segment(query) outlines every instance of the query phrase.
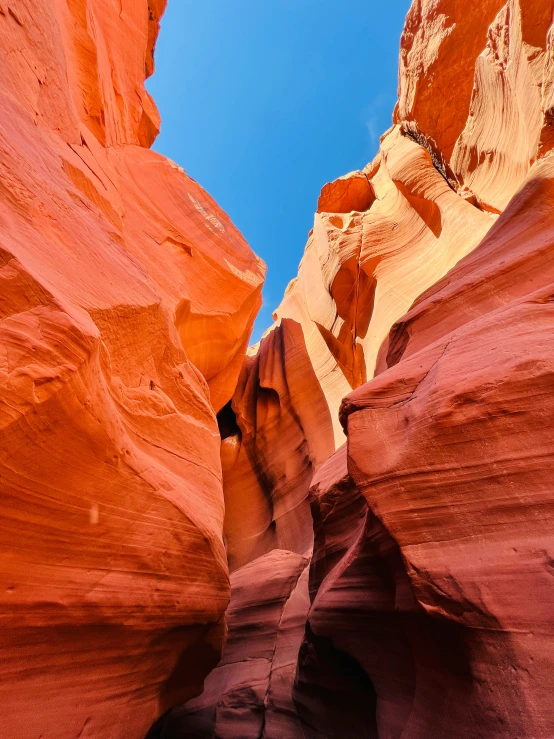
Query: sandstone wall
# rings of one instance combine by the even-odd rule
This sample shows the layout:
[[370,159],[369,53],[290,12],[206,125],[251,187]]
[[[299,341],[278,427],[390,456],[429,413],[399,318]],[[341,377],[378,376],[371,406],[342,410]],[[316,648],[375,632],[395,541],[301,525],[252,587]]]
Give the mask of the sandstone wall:
[[550,0],[488,0],[472,7],[448,0],[413,0],[400,45],[399,100],[374,162],[323,187],[301,265],[262,341],[245,354],[266,270],[224,213],[181,168],[150,150],[160,119],[143,83],[150,72],[163,0],[0,0],[0,227],[0,573],[2,737],[58,739],[81,737],[148,737],[456,739],[549,739],[554,733],[552,710],[553,635],[552,342],[554,290],[553,9]]
[[[225,482],[230,558],[240,573],[262,561],[275,546],[306,555],[314,538],[309,581],[310,607],[288,710],[299,719],[305,739],[359,737],[419,739],[551,737],[554,732],[550,697],[552,682],[552,465],[552,269],[552,4],[527,0],[496,0],[471,6],[445,0],[414,0],[401,38],[399,100],[375,161],[323,188],[302,263],[260,345],[252,349],[230,409],[234,412],[233,455],[227,447]],[[207,724],[198,736],[274,736],[264,731],[252,732],[237,716],[236,722]],[[291,433],[290,409],[309,404],[318,424],[297,423]],[[239,622],[231,626],[248,656],[250,635]],[[296,375],[273,369],[287,367],[293,352],[285,338],[294,335]],[[210,706],[225,705],[225,698],[211,692]],[[181,732],[187,727],[187,707],[180,712]],[[309,505],[314,533],[305,530]]]
[[220,657],[225,631],[223,615],[229,599],[228,569],[222,535],[224,511],[219,437],[215,414],[234,392],[259,300],[265,268],[214,201],[174,163],[149,150],[159,126],[158,113],[143,84],[152,69],[152,53],[163,3],[144,0],[1,0],[0,5],[0,349],[0,614],[0,670],[1,736],[7,738],[142,737],[154,719],[172,705],[200,692],[204,676]]

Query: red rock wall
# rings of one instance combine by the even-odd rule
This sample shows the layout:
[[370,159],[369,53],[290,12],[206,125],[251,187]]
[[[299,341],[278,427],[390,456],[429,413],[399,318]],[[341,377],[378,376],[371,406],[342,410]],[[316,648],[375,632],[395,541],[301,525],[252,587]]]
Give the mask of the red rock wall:
[[[487,105],[504,93],[506,101],[496,109],[503,123],[495,129],[492,110],[470,113],[471,125],[493,138],[486,182],[509,203],[480,245],[428,291],[394,327],[379,356],[378,377],[344,399],[341,415],[348,435],[348,474],[331,461],[322,468],[312,490],[315,501],[315,547],[310,580],[314,593],[305,643],[301,649],[295,699],[309,729],[328,701],[314,703],[311,685],[332,661],[319,642],[330,638],[334,649],[355,660],[374,690],[376,730],[379,737],[551,737],[554,731],[550,697],[553,659],[551,606],[554,596],[550,566],[552,543],[551,444],[549,379],[554,356],[547,338],[553,327],[548,305],[553,288],[551,262],[552,159],[538,143],[548,137],[549,113],[536,80],[549,75],[547,32],[552,14],[538,4],[508,3],[493,24],[486,49],[476,62],[477,74],[490,62],[492,40],[501,34],[504,82],[489,82]],[[327,502],[352,500],[366,512],[354,544],[344,531],[346,518]],[[539,122],[514,134],[517,118],[511,107],[518,94],[527,100],[525,112]],[[345,736],[331,719],[349,706],[338,687],[332,692],[338,700],[324,736]],[[535,48],[524,45],[531,17]],[[528,58],[534,60],[534,83],[525,77]],[[531,153],[515,178],[520,150]],[[482,77],[474,89],[473,100],[484,98]],[[505,82],[518,69],[520,90]],[[501,147],[510,135],[509,150]],[[474,202],[487,207],[479,195]]]
[[[305,738],[450,739],[454,737],[542,738],[554,736],[550,694],[552,690],[552,606],[551,381],[552,223],[552,6],[549,1],[499,0],[470,7],[445,0],[414,0],[401,41],[399,102],[375,162],[324,187],[301,266],[274,317],[276,322],[248,360],[232,404],[235,431],[223,442],[230,560],[244,573],[274,546],[306,554],[311,538],[305,527],[307,505],[311,507],[314,543],[309,582],[311,603],[288,712],[298,717]],[[281,408],[313,406],[319,420],[315,433],[272,411],[271,395]],[[226,688],[215,676],[209,692],[180,712],[180,738],[198,706],[225,702]],[[225,723],[225,737],[289,736],[244,723],[237,704],[234,719]],[[239,613],[230,628],[245,660],[256,651],[245,616]],[[257,605],[259,623],[276,632],[263,613],[264,588],[252,581],[249,599]],[[291,355],[282,336],[295,334],[297,377],[289,370],[274,379]],[[326,462],[310,451],[331,433],[335,454]],[[203,729],[221,734],[222,723],[214,714]],[[244,692],[248,681],[243,662],[234,674]],[[339,400],[346,395],[341,414],[347,445],[339,425]],[[285,515],[273,514],[274,500]]]
[[222,459],[226,507],[224,532],[231,571],[276,548],[306,554],[312,547],[311,520],[307,495],[313,473],[330,455],[334,449],[330,413],[306,348],[301,327],[294,320],[286,319],[263,340],[256,355],[247,357],[228,412],[234,425],[222,442]]
[[291,692],[296,670],[297,655],[303,636],[309,606],[308,589],[308,572],[309,558],[284,550],[275,549],[241,568],[231,575],[232,595],[227,615],[229,636],[223,659],[206,680],[203,694],[182,708],[175,710],[149,734],[149,739],[160,737],[257,737],[303,739],[304,734],[299,718],[291,708]]
[[[0,0],[0,227],[0,488],[1,738],[142,737],[154,721],[149,737],[456,739],[548,739],[554,735],[551,701],[553,668],[552,419],[554,254],[553,51],[551,0],[492,0],[471,7],[445,0],[414,0],[401,41],[399,101],[375,161],[323,187],[302,263],[262,341],[245,355],[265,269],[212,199],[175,164],[149,150],[160,123],[145,86],[164,2],[89,0]],[[229,639],[222,659],[230,569]]]
[[229,597],[228,570],[222,536],[224,511],[219,437],[215,414],[233,395],[259,301],[264,268],[215,202],[175,164],[148,149],[160,124],[155,106],[143,87],[150,72],[158,19],[166,3],[143,0],[0,0],[0,231],[0,523],[1,531],[0,737],[59,739],[66,737],[142,737],[154,719],[169,707],[201,691],[203,678],[220,657],[225,632],[223,616]]
[[[400,546],[413,593],[435,624],[458,630],[471,679],[457,700],[465,705],[464,715],[456,715],[447,701],[432,719],[410,729],[409,736],[427,736],[430,729],[450,725],[449,736],[550,737],[554,731],[550,694],[552,689],[554,581],[552,577],[552,519],[554,504],[552,489],[552,376],[554,359],[550,338],[553,326],[552,226],[548,223],[552,209],[554,171],[551,158],[533,165],[526,183],[477,250],[416,304],[403,325],[405,347],[401,360],[366,387],[346,398],[342,416],[348,427],[350,473],[372,510]],[[454,696],[442,688],[438,695]],[[408,726],[415,720],[413,708]]]

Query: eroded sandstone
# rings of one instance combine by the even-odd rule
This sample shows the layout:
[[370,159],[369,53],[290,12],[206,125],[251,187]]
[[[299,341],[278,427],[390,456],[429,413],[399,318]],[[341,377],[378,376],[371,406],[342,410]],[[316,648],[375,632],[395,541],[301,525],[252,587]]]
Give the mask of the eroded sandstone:
[[244,354],[260,298],[264,267],[211,198],[177,166],[149,149],[159,127],[157,111],[145,88],[163,2],[88,0],[0,0],[0,92],[3,114],[0,124],[0,375],[2,676],[3,737],[115,737],[149,737],[456,739],[549,739],[554,733],[551,703],[553,662],[552,419],[554,254],[553,86],[552,3],[494,0],[467,7],[449,0],[413,0],[401,41],[399,102],[374,162],[323,187],[302,262],[261,342]]
[[148,149],[159,127],[158,113],[143,84],[150,72],[159,16],[166,2],[9,0],[0,4],[0,220],[2,236],[0,255],[0,519],[2,530],[0,671],[1,735],[7,738],[142,737],[156,716],[201,690],[203,678],[219,659],[225,631],[223,615],[229,599],[228,571],[222,533],[224,512],[219,436],[214,413],[232,397],[260,297],[264,267],[211,198],[175,164]]
[[[309,425],[299,425],[293,438],[289,420],[275,415],[270,455],[265,426],[249,423],[248,454],[239,432],[225,448],[227,521],[240,521],[251,500],[257,525],[234,526],[230,554],[257,561],[272,545],[306,553],[305,510],[310,505],[314,536],[309,585],[311,603],[288,710],[299,718],[304,737],[450,738],[455,737],[550,737],[554,732],[550,702],[552,662],[551,479],[551,306],[552,58],[552,3],[526,0],[492,1],[469,7],[447,1],[414,0],[401,41],[399,98],[392,129],[383,137],[377,158],[361,172],[353,172],[324,187],[301,266],[260,345],[252,349],[231,406],[239,419],[248,387],[249,418],[270,418],[266,384],[259,381],[259,366],[282,367],[288,354],[280,334],[296,331],[300,371],[318,409],[319,427],[312,438]],[[325,461],[305,452],[331,433],[336,452]],[[287,515],[277,536],[270,502],[276,498]],[[287,407],[286,394],[297,399],[298,385],[280,382],[279,407]],[[243,734],[237,720],[226,736],[266,736],[265,732]],[[240,621],[231,628],[241,636]]]

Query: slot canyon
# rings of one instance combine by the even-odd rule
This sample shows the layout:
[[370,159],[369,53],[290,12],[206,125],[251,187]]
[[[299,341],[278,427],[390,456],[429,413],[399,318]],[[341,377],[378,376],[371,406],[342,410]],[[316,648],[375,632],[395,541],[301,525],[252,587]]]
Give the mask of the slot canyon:
[[553,739],[554,731],[554,11],[551,0],[412,0],[400,42],[398,100],[374,161],[323,186],[300,265],[260,342],[249,347],[267,270],[224,211],[180,166],[151,149],[160,127],[159,113],[144,84],[154,70],[154,48],[166,0],[0,0],[0,617],[0,739]]

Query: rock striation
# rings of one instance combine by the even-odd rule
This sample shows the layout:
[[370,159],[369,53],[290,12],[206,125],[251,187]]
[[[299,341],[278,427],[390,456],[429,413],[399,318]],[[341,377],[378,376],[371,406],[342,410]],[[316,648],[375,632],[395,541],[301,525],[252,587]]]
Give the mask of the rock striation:
[[[552,142],[553,7],[550,1],[492,0],[469,7],[446,0],[414,0],[401,38],[399,100],[374,162],[323,187],[301,266],[261,343],[251,350],[227,413],[232,431],[223,440],[228,551],[235,576],[261,565],[275,547],[306,557],[314,543],[309,575],[310,605],[288,709],[304,739],[358,737],[389,739],[468,738],[547,739],[554,734],[551,701],[553,663],[552,494],[552,317]],[[224,658],[205,694],[180,710],[177,737],[187,736],[198,707],[210,704],[211,717],[197,736],[253,737],[296,736],[297,727],[275,734],[243,720],[238,705],[222,724],[212,707],[226,704],[228,685],[249,685],[243,663],[221,682]],[[248,618],[239,612],[230,625],[230,640],[241,639],[244,660],[257,653]],[[252,579],[249,599],[259,590],[258,627],[279,631],[265,614],[263,590]],[[316,425],[298,420],[308,404]],[[294,377],[288,336],[295,336]]]
[[291,693],[296,671],[297,657],[302,640],[309,606],[308,589],[308,558],[286,550],[274,549],[231,574],[232,597],[227,614],[229,637],[222,660],[206,680],[202,696],[192,700],[183,708],[174,710],[149,733],[149,738],[173,736],[200,737],[257,737],[303,739],[304,733],[298,716],[291,708]]
[[554,662],[553,426],[554,330],[554,18],[551,0],[485,0],[470,7],[448,0],[413,0],[400,42],[399,102],[373,162],[324,186],[300,267],[260,344],[246,350],[258,306],[265,268],[215,202],[179,167],[151,150],[160,119],[143,83],[153,69],[153,49],[165,0],[0,0],[0,226],[0,576],[2,738],[196,739],[550,739],[554,734],[552,705]]
[[224,511],[219,436],[215,414],[233,395],[260,298],[264,267],[214,201],[175,164],[149,149],[159,128],[158,113],[143,84],[153,68],[153,49],[165,0],[0,0],[0,231],[0,525],[2,530],[0,561],[0,669],[1,737],[11,738],[143,737],[153,720],[173,705],[201,692],[204,677],[220,657],[225,631],[223,615],[229,599],[228,569],[222,535]]
[[[446,654],[458,653],[457,664],[431,688],[422,677],[429,656],[412,655],[418,677],[413,697],[406,701],[403,728],[412,737],[438,736],[549,737],[554,729],[549,693],[552,688],[554,580],[552,574],[552,494],[550,480],[553,461],[551,380],[554,359],[549,340],[554,318],[552,311],[551,228],[542,223],[538,240],[535,220],[552,209],[552,161],[543,161],[533,167],[528,180],[478,249],[416,305],[411,313],[436,317],[434,331],[413,332],[421,349],[411,354],[408,342],[401,359],[372,383],[345,399],[342,417],[348,428],[350,474],[378,518],[400,549],[413,594],[433,623],[434,634],[447,627],[452,634]],[[425,717],[428,706],[420,696],[435,694],[434,715]],[[471,316],[459,308],[462,294],[464,303],[471,306]],[[484,301],[478,297],[486,283]],[[453,311],[448,293],[457,304]],[[505,290],[498,289],[507,276]]]

